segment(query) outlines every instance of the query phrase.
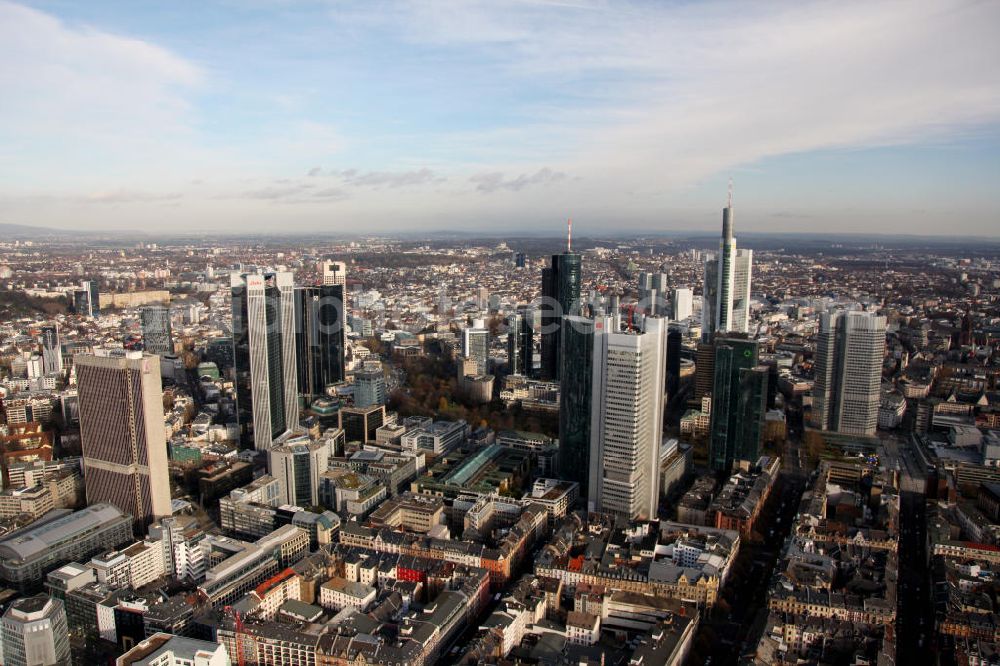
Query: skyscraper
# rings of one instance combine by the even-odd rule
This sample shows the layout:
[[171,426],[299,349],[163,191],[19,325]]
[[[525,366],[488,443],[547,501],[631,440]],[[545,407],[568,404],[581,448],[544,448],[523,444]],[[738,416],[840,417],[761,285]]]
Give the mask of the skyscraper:
[[295,288],[295,339],[298,391],[308,396],[323,395],[327,387],[345,380],[344,284],[324,284]]
[[477,366],[477,375],[487,374],[488,369],[489,347],[489,332],[483,320],[475,320],[472,327],[463,329],[462,350],[464,358],[474,360]]
[[694,401],[699,404],[705,396],[711,395],[714,381],[715,347],[711,342],[698,342],[696,349],[696,357]]
[[44,374],[61,373],[63,369],[63,365],[62,350],[59,335],[58,324],[52,323],[41,327],[41,339],[43,367]]
[[297,430],[299,423],[296,362],[295,358],[294,289],[292,274],[284,271],[252,274],[231,274],[231,286],[233,313],[233,336],[237,397],[237,415],[242,447],[266,450],[277,437],[286,432]]
[[715,332],[748,332],[752,260],[752,250],[737,250],[733,227],[732,188],[730,188],[729,201],[723,212],[723,231],[718,255],[707,258],[705,264],[702,318],[702,340],[709,343]]
[[324,260],[319,263],[319,272],[322,285],[346,285],[346,265],[344,262],[328,260]]
[[692,316],[693,310],[693,291],[689,288],[677,288],[672,291],[671,298],[671,318],[675,321],[679,321],[684,320]]
[[173,353],[172,331],[169,307],[160,305],[149,305],[140,308],[140,316],[144,347],[149,353],[161,355]]
[[524,311],[520,310],[508,316],[506,322],[508,331],[507,335],[508,373],[526,376],[530,375],[533,368],[533,330],[529,317],[525,316]]
[[87,317],[98,317],[100,313],[99,292],[99,287],[96,280],[81,281],[81,287],[73,291],[73,308],[77,315]]
[[638,296],[643,311],[647,311],[653,315],[666,315],[666,296],[668,291],[669,277],[666,273],[653,273],[643,272],[639,274],[638,289]]
[[172,514],[159,357],[141,352],[118,350],[101,350],[91,354],[77,354],[74,359],[77,374],[81,440],[87,504],[108,502],[131,514],[137,531],[143,533],[150,522]]
[[269,472],[279,481],[285,501],[290,504],[302,507],[309,507],[319,504],[320,475],[328,469],[329,458],[335,455],[333,439],[310,440],[306,435],[288,439],[268,451]]
[[362,408],[385,404],[387,399],[387,386],[383,369],[380,362],[366,362],[362,370],[354,372],[354,407]]
[[874,436],[877,426],[882,365],[885,349],[886,317],[868,312],[838,312],[822,314],[817,342],[812,412],[814,425],[820,429],[867,436]]
[[679,389],[682,345],[682,337],[681,330],[675,326],[670,326],[667,337],[667,394],[672,399],[677,393]]
[[648,317],[644,333],[625,333],[609,332],[609,319],[595,322],[594,329],[589,490],[588,506],[597,511],[607,512],[629,519],[656,519],[659,499],[659,454],[661,445],[665,378],[666,320]]
[[559,426],[559,461],[560,478],[580,484],[580,498],[589,498],[592,391],[593,374],[594,320],[580,316],[564,317],[561,339],[560,399]]
[[710,433],[709,462],[714,470],[729,472],[735,461],[744,460],[756,461],[758,457],[761,432],[767,405],[767,390],[768,368],[758,363],[759,354],[757,341],[739,338],[717,338],[715,344],[714,376]]
[[69,629],[63,601],[44,595],[16,599],[3,615],[0,625],[0,641],[4,663],[8,666],[32,666],[69,663],[70,657]]
[[551,266],[542,270],[542,295],[541,312],[542,316],[541,345],[541,378],[546,379],[559,379],[560,362],[559,357],[561,347],[560,334],[563,316],[579,314],[581,286],[581,256],[571,251],[571,234],[568,238],[567,251],[551,256]]

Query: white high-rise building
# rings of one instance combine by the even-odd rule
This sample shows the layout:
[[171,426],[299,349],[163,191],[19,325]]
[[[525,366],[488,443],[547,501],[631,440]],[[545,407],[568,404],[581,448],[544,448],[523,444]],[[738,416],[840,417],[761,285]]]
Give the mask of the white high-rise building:
[[631,519],[656,519],[659,494],[659,454],[662,437],[666,356],[667,319],[646,317],[644,333],[619,333],[612,330],[610,317],[595,322],[594,327],[589,486],[589,506],[591,510],[608,512]]
[[672,291],[671,297],[672,313],[672,319],[675,321],[682,321],[692,316],[693,310],[693,290],[690,288],[677,288]]
[[836,312],[821,314],[817,341],[812,413],[813,424],[819,429],[872,437],[876,432],[881,394],[880,387],[885,346],[886,318],[869,312]]
[[750,297],[752,265],[752,250],[737,250],[733,229],[733,217],[731,190],[727,207],[723,211],[723,231],[718,254],[707,258],[705,263],[702,320],[702,341],[709,342],[715,332],[749,332]]
[[337,261],[322,261],[320,264],[320,272],[323,285],[346,285],[346,263]]
[[243,447],[265,450],[282,434],[299,430],[299,419],[295,329],[294,283],[292,272],[269,272],[248,274],[232,274],[233,334],[236,377],[238,420]]

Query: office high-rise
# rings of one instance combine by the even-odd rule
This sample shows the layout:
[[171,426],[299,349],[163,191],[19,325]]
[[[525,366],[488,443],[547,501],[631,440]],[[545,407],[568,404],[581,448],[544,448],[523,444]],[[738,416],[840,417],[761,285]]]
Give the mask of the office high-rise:
[[699,404],[705,396],[711,396],[714,380],[715,348],[713,343],[699,342],[696,348],[696,358],[694,401]]
[[118,350],[102,351],[91,354],[79,354],[74,357],[78,384],[79,413],[86,499],[88,504],[107,502],[132,515],[136,531],[143,533],[150,522],[172,514],[159,357],[141,352]]
[[366,362],[364,367],[354,373],[354,405],[358,408],[364,408],[376,405],[384,405],[387,400],[387,385],[383,369],[379,361]]
[[659,497],[659,455],[662,436],[667,325],[664,319],[650,317],[645,320],[645,331],[641,333],[625,333],[609,332],[609,319],[595,322],[594,329],[589,490],[588,507],[629,519],[657,519]]
[[140,308],[140,316],[144,347],[146,351],[153,354],[164,355],[173,353],[172,331],[169,307],[160,305],[148,305]]
[[320,276],[322,285],[335,285],[346,286],[346,266],[345,262],[324,260],[320,264]]
[[560,379],[559,446],[558,458],[560,478],[578,483],[580,487],[580,498],[589,499],[592,391],[593,373],[594,320],[580,316],[570,316],[563,319]]
[[58,324],[52,323],[41,327],[41,338],[43,369],[45,374],[61,373],[63,369],[63,365],[62,350],[59,335]]
[[714,333],[740,332],[744,333],[749,331],[749,312],[752,264],[752,250],[737,250],[736,240],[733,234],[733,218],[732,195],[731,189],[727,206],[723,211],[723,229],[718,255],[707,258],[705,263],[702,320],[702,340],[709,343]]
[[758,363],[759,355],[758,342],[741,338],[716,338],[715,346],[714,375],[710,432],[709,461],[714,470],[729,472],[735,461],[744,460],[756,461],[758,457],[761,432],[767,406],[767,390],[768,368]]
[[675,321],[679,321],[684,320],[692,316],[693,310],[693,291],[689,288],[677,288],[671,291],[671,318]]
[[294,437],[277,445],[268,451],[269,472],[278,480],[285,501],[295,506],[308,507],[319,504],[319,495],[320,477],[328,468],[329,459],[335,455],[333,439],[310,440],[307,436]]
[[507,317],[507,332],[508,373],[513,374],[527,376],[531,374],[533,367],[533,330],[530,319],[523,311],[519,311]]
[[560,334],[563,316],[579,314],[581,289],[581,256],[571,251],[571,239],[568,239],[567,250],[560,254],[552,255],[550,267],[542,270],[542,295],[541,312],[542,316],[541,345],[541,378],[559,380],[560,363],[559,358],[561,347]]
[[342,329],[346,332],[347,312],[347,308],[346,263],[339,261],[326,260],[320,263],[320,272],[321,284],[324,286],[334,286],[338,285],[342,288],[340,292],[341,298],[341,319]]
[[666,315],[666,298],[669,288],[669,276],[664,273],[640,272],[638,283],[638,296],[642,310],[654,315]]
[[817,342],[812,412],[814,425],[820,429],[867,436],[875,435],[880,401],[880,387],[882,366],[885,349],[886,317],[866,312],[822,313]]
[[237,417],[242,447],[266,450],[276,438],[286,432],[298,430],[299,422],[295,336],[293,275],[287,271],[249,274],[231,274],[233,316],[233,335],[237,404]]
[[463,329],[462,348],[463,357],[475,361],[477,369],[476,374],[481,375],[486,374],[488,370],[489,346],[489,332],[483,320],[475,320],[472,328]]
[[682,346],[682,335],[680,329],[675,326],[670,326],[667,337],[667,394],[671,399],[678,393],[680,382],[680,373]]
[[295,339],[298,391],[306,396],[316,396],[324,394],[327,387],[345,381],[345,367],[344,284],[324,284],[295,288]]
[[71,655],[67,617],[63,602],[47,595],[39,595],[14,600],[0,619],[0,653],[6,666],[34,666],[69,663]]
[[73,308],[76,314],[86,317],[98,317],[100,313],[99,290],[99,286],[96,280],[81,281],[81,286],[73,291]]

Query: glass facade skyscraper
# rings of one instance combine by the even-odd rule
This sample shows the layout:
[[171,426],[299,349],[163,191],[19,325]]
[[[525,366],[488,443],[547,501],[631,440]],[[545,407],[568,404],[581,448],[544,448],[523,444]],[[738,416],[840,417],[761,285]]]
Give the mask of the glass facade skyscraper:
[[151,305],[140,308],[140,318],[145,350],[152,354],[162,355],[173,353],[172,331],[169,307],[160,305]]
[[579,483],[581,498],[588,499],[591,436],[590,430],[593,364],[594,320],[579,316],[564,317],[561,341],[562,347],[561,351],[559,433],[559,460],[560,478]]
[[709,456],[712,469],[729,472],[734,462],[740,460],[756,461],[758,457],[760,438],[767,405],[768,367],[758,364],[759,354],[758,343],[752,340],[737,338],[717,338],[715,348]]
[[295,309],[295,339],[298,385],[299,392],[308,396],[323,395],[327,386],[343,382],[345,378],[345,368],[344,285],[340,283],[296,288]]
[[815,374],[816,379],[813,391],[813,424],[820,429],[873,437],[877,426],[883,360],[885,349],[886,317],[868,312],[822,313],[817,340]]
[[534,333],[531,323],[530,317],[526,316],[524,311],[520,310],[507,318],[507,336],[508,370],[509,374],[528,376],[533,372],[533,337]]
[[63,362],[61,342],[60,341],[58,324],[54,323],[41,327],[41,341],[44,374],[61,373],[63,369]]
[[723,212],[723,229],[718,255],[708,257],[705,262],[702,319],[702,340],[710,343],[715,333],[739,332],[744,333],[749,332],[749,312],[752,265],[752,250],[737,250],[736,240],[733,234],[733,209],[731,200]]
[[551,267],[542,270],[542,294],[541,313],[542,317],[541,344],[541,378],[559,380],[560,363],[559,358],[561,348],[560,337],[563,316],[579,314],[581,286],[581,258],[579,254],[568,251],[551,256]]
[[299,420],[297,371],[295,357],[294,290],[292,274],[285,272],[233,275],[231,279],[233,314],[233,338],[237,396],[237,415],[242,447],[266,451],[277,437],[288,431],[297,429]]

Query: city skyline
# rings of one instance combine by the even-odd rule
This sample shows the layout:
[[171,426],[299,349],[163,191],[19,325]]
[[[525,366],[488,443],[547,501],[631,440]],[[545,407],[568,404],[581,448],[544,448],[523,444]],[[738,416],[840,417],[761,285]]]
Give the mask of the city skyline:
[[794,5],[529,3],[508,7],[435,3],[347,6],[322,3],[209,4],[196,23],[180,8],[137,9],[120,3],[0,2],[0,51],[8,103],[1,112],[0,222],[83,230],[263,232],[276,223],[289,232],[349,232],[359,226],[376,233],[442,230],[528,229],[573,215],[581,235],[596,235],[610,227],[641,232],[710,231],[726,178],[735,177],[742,232],[867,232],[995,236],[1000,209],[991,194],[998,167],[1000,97],[995,67],[999,48],[989,33],[1000,11],[994,4],[957,2],[798,4]]

